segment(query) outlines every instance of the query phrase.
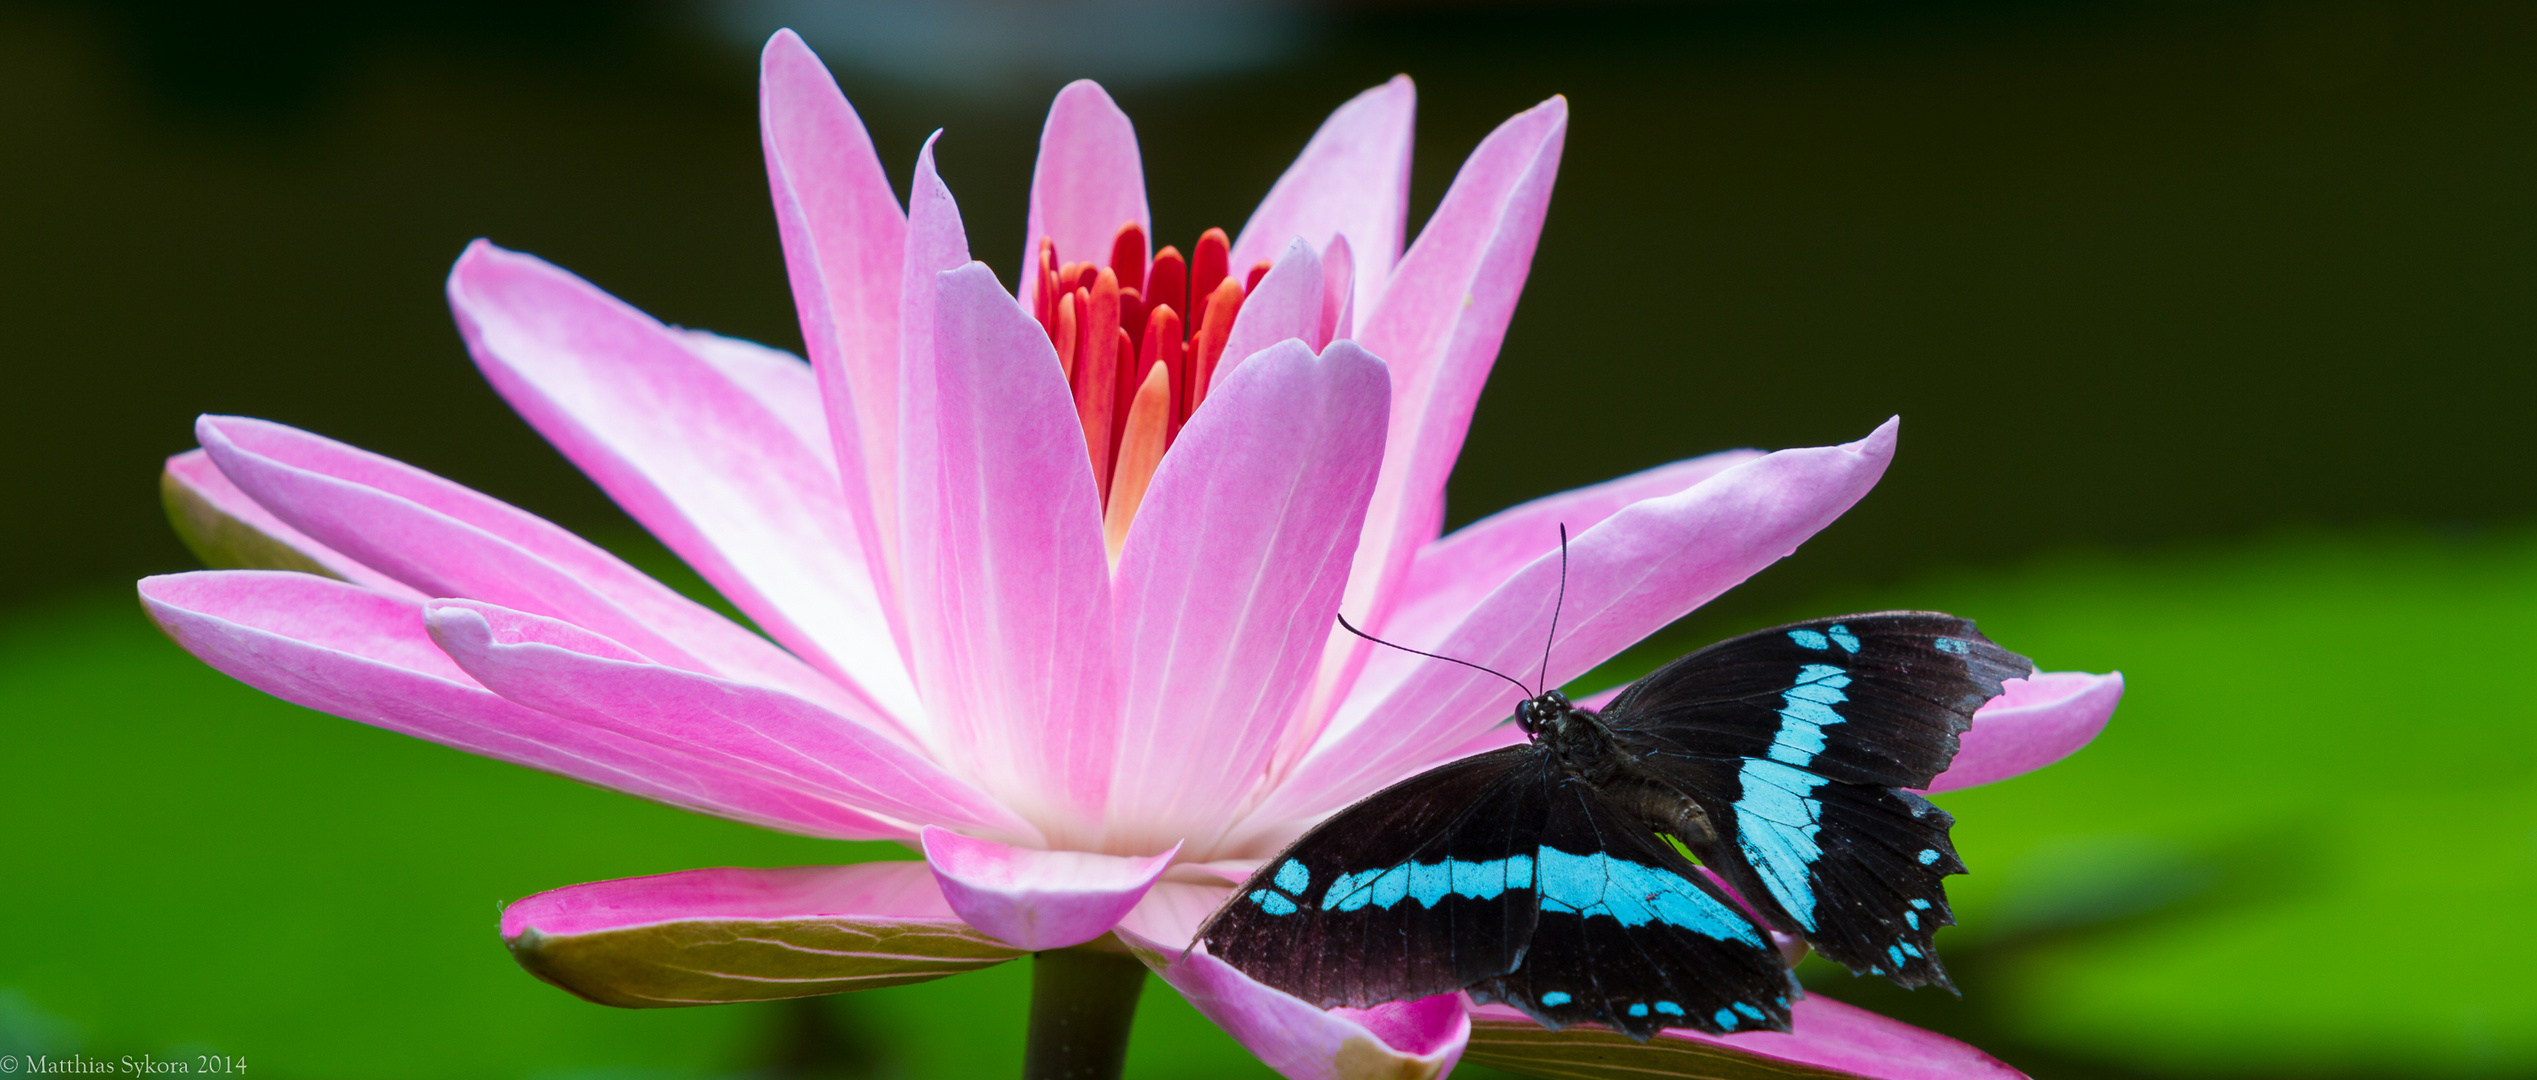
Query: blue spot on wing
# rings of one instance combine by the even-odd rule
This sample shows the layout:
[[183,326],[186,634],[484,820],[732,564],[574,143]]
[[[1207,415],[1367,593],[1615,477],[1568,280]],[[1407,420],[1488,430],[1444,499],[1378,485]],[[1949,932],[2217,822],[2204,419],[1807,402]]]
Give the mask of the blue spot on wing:
[[1844,690],[1852,681],[1844,669],[1834,665],[1808,664],[1803,667],[1790,689],[1783,692],[1782,722],[1774,737],[1774,743],[1768,752],[1772,759],[1798,766],[1809,764],[1825,747],[1827,741],[1822,728],[1844,722],[1833,706],[1849,701]]
[[1969,654],[1970,648],[1969,643],[1963,640],[1949,637],[1941,637],[1935,640],[1935,646],[1939,651],[1960,656]]
[[1303,895],[1310,885],[1310,875],[1308,869],[1297,860],[1289,859],[1280,868],[1274,880],[1277,887],[1288,893],[1299,896]]
[[1925,849],[1918,854],[1918,861],[1923,865],[1932,865],[1939,859],[1939,853],[1933,849]]
[[1831,647],[1831,641],[1821,632],[1806,629],[1790,630],[1787,634],[1791,640],[1800,646],[1812,650],[1825,650]]
[[1527,855],[1513,855],[1499,860],[1473,861],[1447,859],[1432,863],[1408,863],[1339,875],[1324,894],[1321,907],[1331,911],[1355,911],[1370,904],[1387,910],[1405,898],[1414,898],[1431,909],[1450,893],[1473,899],[1491,899],[1509,890],[1533,888],[1534,860]]
[[1627,1010],[1628,1014],[1633,1017],[1646,1017],[1649,1012],[1649,1006],[1644,1003],[1632,1003]]
[[1738,1026],[1739,1018],[1735,1011],[1731,1009],[1720,1009],[1713,1017],[1717,1027],[1725,1031],[1732,1031]]
[[1269,889],[1260,889],[1249,893],[1247,897],[1269,914],[1279,916],[1292,914],[1298,910],[1298,906],[1285,895]]
[[1568,1004],[1572,1000],[1571,995],[1563,991],[1553,991],[1541,995],[1541,1003],[1549,1008]]
[[1860,640],[1842,624],[1835,624],[1827,630],[1832,641],[1840,645],[1845,652],[1855,655],[1861,647]]
[[1657,1012],[1671,1016],[1680,1017],[1686,1015],[1683,1007],[1677,1003],[1670,1001],[1659,1001],[1654,1003],[1654,1008]]
[[1810,794],[1828,780],[1775,761],[1746,758],[1739,774],[1741,793],[1735,804],[1739,848],[1760,876],[1765,887],[1806,931],[1816,930],[1810,865],[1822,854],[1816,838],[1820,830],[1820,802]]
[[1546,846],[1538,849],[1542,911],[1573,914],[1583,918],[1608,916],[1628,927],[1659,921],[1718,940],[1738,940],[1757,947],[1766,947],[1758,932],[1741,916],[1675,873],[1600,853],[1577,855]]

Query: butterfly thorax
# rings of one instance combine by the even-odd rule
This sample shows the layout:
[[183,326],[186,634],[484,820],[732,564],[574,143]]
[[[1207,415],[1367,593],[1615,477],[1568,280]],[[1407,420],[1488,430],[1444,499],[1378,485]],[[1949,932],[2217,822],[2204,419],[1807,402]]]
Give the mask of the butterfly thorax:
[[1597,713],[1576,706],[1555,689],[1518,705],[1517,720],[1537,748],[1555,759],[1563,776],[1593,786],[1654,830],[1669,833],[1688,842],[1706,842],[1716,835],[1705,813],[1693,798],[1649,769],[1622,748],[1611,726]]

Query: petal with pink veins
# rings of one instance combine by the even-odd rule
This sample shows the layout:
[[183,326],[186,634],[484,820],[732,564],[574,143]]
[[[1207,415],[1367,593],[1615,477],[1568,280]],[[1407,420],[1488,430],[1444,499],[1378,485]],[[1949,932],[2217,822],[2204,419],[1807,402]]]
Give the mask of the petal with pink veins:
[[[1556,97],[1501,124],[1475,149],[1374,305],[1357,310],[1357,341],[1391,365],[1394,397],[1384,463],[1352,574],[1345,608],[1371,625],[1384,626],[1410,559],[1442,529],[1444,487],[1529,270],[1559,162],[1567,126],[1567,103]],[[1312,713],[1325,718],[1353,681],[1370,645],[1334,631]]]
[[[936,171],[933,149],[941,134],[937,131],[920,150],[911,185],[900,322],[902,359],[897,491],[901,504],[892,511],[901,530],[930,529],[940,463],[935,447],[940,434],[936,396],[938,377],[934,342],[938,280],[941,274],[971,262],[958,206]],[[896,564],[904,582],[940,580],[931,538],[922,532],[904,531],[893,540],[899,553]],[[923,621],[921,612],[906,621]],[[912,640],[906,653],[914,656]]]
[[1018,957],[1021,953],[958,921],[920,861],[759,869],[719,868],[583,884],[536,894],[505,907],[500,930],[516,961],[536,976],[594,1002],[626,1008],[665,1007],[810,996],[907,984],[975,970]]
[[1014,847],[928,825],[922,832],[922,847],[947,903],[966,923],[1018,948],[1034,952],[1078,945],[1105,934],[1134,909],[1170,865],[1181,845],[1152,856],[1126,857],[1088,852]]
[[[800,440],[800,429],[691,349],[681,334],[551,264],[478,241],[460,258],[447,283],[452,308],[480,370],[515,409],[638,521],[774,636],[911,727],[923,719],[857,539],[859,534],[834,462]],[[635,645],[626,635],[568,612],[548,612]],[[434,595],[463,595],[531,609],[482,591],[447,590]]]
[[1202,1013],[1277,1072],[1291,1080],[1363,1080],[1442,1077],[1454,1068],[1473,1032],[1471,1020],[1459,993],[1380,1005],[1368,1009],[1336,1008],[1325,1010],[1254,980],[1199,948],[1188,951],[1138,935],[1123,926],[1121,935],[1135,954]]
[[1928,792],[1945,792],[1987,784],[2039,769],[2069,756],[2092,741],[2108,723],[2122,696],[2124,683],[2120,672],[2103,675],[2075,672],[2052,672],[2006,681],[2002,694],[1984,705],[1973,717],[1973,726],[1959,738],[1959,749],[1950,767],[1931,782]]
[[1323,268],[1323,300],[1319,327],[1311,343],[1316,352],[1327,346],[1330,341],[1353,338],[1354,284],[1357,279],[1353,250],[1345,236],[1334,236],[1321,253]]
[[1384,632],[1408,642],[1433,640],[1468,615],[1475,604],[1520,569],[1559,549],[1561,525],[1572,538],[1641,500],[1674,495],[1729,468],[1765,456],[1756,450],[1730,450],[1667,464],[1605,482],[1544,497],[1492,514],[1422,548],[1417,554]]
[[1340,342],[1317,357],[1299,341],[1285,340],[1255,355],[1214,390],[1165,456],[1128,535],[1115,587],[1124,716],[1108,816],[1109,841],[1147,848],[1188,835],[1204,849],[1252,791],[1305,689],[1342,589],[1379,456],[1388,399],[1385,366],[1352,343]]
[[815,373],[807,362],[791,353],[753,342],[700,330],[678,329],[676,335],[698,359],[704,361],[770,413],[833,478],[835,466],[825,415],[820,405]]
[[[1732,450],[1677,462],[1598,484],[1538,499],[1491,515],[1419,550],[1388,621],[1376,632],[1387,639],[1409,644],[1439,640],[1469,615],[1474,606],[1520,568],[1558,550],[1562,524],[1573,537],[1640,500],[1672,495],[1733,466],[1762,456],[1760,451]],[[1351,689],[1353,695],[1378,698],[1420,667],[1422,659],[1396,650],[1378,650],[1365,660],[1365,669]]]
[[[1116,233],[1123,224],[1135,222],[1150,240],[1152,233],[1139,147],[1132,122],[1100,85],[1089,80],[1079,80],[1065,86],[1054,98],[1042,131],[1029,198],[1023,267],[1037,267],[1039,241],[1053,239],[1060,261],[1108,263]],[[1037,274],[1022,274],[1021,309],[1030,311],[1037,289]]]
[[894,610],[887,536],[891,535],[898,398],[900,392],[899,289],[906,222],[865,128],[828,70],[792,30],[780,30],[762,49],[760,99],[762,145],[789,279],[826,414],[857,550],[870,554],[872,583],[886,610]]
[[850,702],[855,694],[772,644],[551,523],[411,466],[278,424],[242,418],[205,416],[197,421],[197,436],[224,474],[284,522],[428,596],[470,596],[563,619],[615,639],[656,661],[775,686],[827,703]]
[[1299,235],[1326,254],[1333,240],[1342,236],[1359,261],[1353,296],[1358,311],[1370,310],[1400,257],[1406,223],[1416,98],[1412,81],[1404,74],[1358,95],[1331,114],[1253,213],[1232,246],[1230,264],[1238,269],[1277,256],[1289,240]]
[[941,733],[945,760],[1042,827],[1053,846],[1090,848],[1102,813],[1117,745],[1118,691],[1113,656],[1109,567],[1097,491],[1071,393],[1043,327],[1005,293],[985,264],[974,262],[938,277],[935,341],[935,477],[910,486],[908,536],[927,538],[928,558],[910,563],[906,589],[917,680]]
[[232,483],[202,449],[171,456],[164,466],[161,483],[163,507],[180,538],[201,561],[213,569],[287,570],[333,577],[408,600],[423,600],[423,594],[319,542],[282,522]]
[[[1309,344],[1318,333],[1324,299],[1324,282],[1320,259],[1311,246],[1299,238],[1287,246],[1269,272],[1245,297],[1224,346],[1222,367],[1215,380],[1223,379],[1222,370],[1235,370],[1250,357],[1274,344],[1292,338]],[[1212,401],[1214,389],[1211,382],[1208,400]]]
[[[1539,665],[1556,605],[1558,637],[1552,642],[1548,686],[1562,685],[1790,553],[1865,495],[1882,474],[1894,451],[1899,421],[1889,421],[1861,441],[1836,447],[1785,450],[1737,465],[1672,496],[1639,501],[1570,539],[1564,574],[1558,552],[1546,553],[1513,574],[1440,641],[1418,647],[1502,671],[1533,671]],[[1517,691],[1498,678],[1457,664],[1424,664],[1383,697],[1353,696],[1314,749],[1254,816],[1253,829],[1271,830],[1313,817],[1436,762],[1509,714]]]
[[430,640],[418,604],[313,575],[259,571],[212,571],[147,578],[138,586],[145,610],[170,638],[215,669],[281,699],[329,714],[675,806],[784,831],[838,839],[904,838],[913,828],[693,757],[515,704],[479,686]]
[[1552,1033],[1508,1005],[1479,1006],[1471,1010],[1473,1025],[1467,1057],[1474,1062],[1535,1075],[1611,1080],[1655,1076],[1812,1076],[1825,1075],[1900,1080],[2022,1080],[2023,1074],[1967,1044],[1811,993],[1794,1004],[1791,1033],[1765,1031],[1719,1036],[1673,1028],[1642,1044],[1600,1027],[1580,1025]]
[[435,601],[425,606],[425,624],[442,649],[477,681],[511,701],[760,778],[766,782],[899,820],[947,823],[1035,840],[1037,832],[993,799],[869,727],[874,718],[852,719],[783,692],[658,665],[605,638],[564,622],[473,601]]

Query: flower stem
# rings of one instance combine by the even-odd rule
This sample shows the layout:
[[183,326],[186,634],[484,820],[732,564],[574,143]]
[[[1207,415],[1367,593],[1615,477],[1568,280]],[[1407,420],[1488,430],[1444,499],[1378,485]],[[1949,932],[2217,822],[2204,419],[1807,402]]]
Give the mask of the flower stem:
[[1031,1003],[1023,1080],[1114,1080],[1122,1075],[1135,1006],[1146,980],[1147,970],[1137,959],[1123,952],[1091,945],[1034,953]]

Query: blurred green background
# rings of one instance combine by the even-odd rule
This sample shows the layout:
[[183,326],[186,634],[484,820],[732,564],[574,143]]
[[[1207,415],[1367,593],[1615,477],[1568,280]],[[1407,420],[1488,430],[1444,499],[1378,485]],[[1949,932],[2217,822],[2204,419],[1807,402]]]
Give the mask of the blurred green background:
[[[1398,71],[1421,88],[1413,228],[1490,125],[1553,92],[1575,108],[1560,184],[1532,278],[1452,488],[1454,518],[1709,449],[1843,441],[1900,412],[1905,449],[1879,490],[1800,553],[1587,680],[1620,680],[1697,643],[1769,621],[1881,606],[1947,607],[2050,667],[2125,671],[2131,694],[2099,743],[2047,772],[1945,798],[1972,875],[1952,882],[1963,926],[1942,936],[1961,1000],[1807,970],[1818,990],[1966,1038],[2040,1077],[2537,1076],[2537,725],[2526,642],[2537,600],[2537,456],[2528,442],[2537,310],[2537,6],[2520,3],[1967,2],[1285,6],[1240,0],[921,7],[894,3],[201,5],[126,3],[0,3],[0,368],[11,409],[0,491],[18,509],[0,547],[0,1053],[245,1057],[259,1077],[998,1076],[1017,1070],[1027,967],[802,1004],[623,1013],[579,1002],[518,972],[494,936],[497,904],[559,884],[717,864],[770,865],[892,855],[701,819],[296,709],[230,683],[177,652],[138,616],[129,580],[190,565],[157,513],[155,472],[205,410],[269,416],[414,462],[588,533],[688,588],[696,584],[494,398],[467,362],[441,302],[446,265],[476,235],[553,259],[664,319],[798,348],[755,135],[754,47],[775,25],[796,24],[833,63],[899,181],[931,129],[978,251],[1010,277],[1041,109],[1065,76],[1100,76],[1137,120],[1162,241],[1236,226],[1330,107]],[[1159,986],[1147,997],[1130,1071],[1143,1077],[1265,1074]]]

